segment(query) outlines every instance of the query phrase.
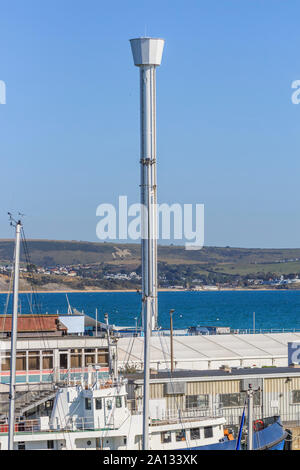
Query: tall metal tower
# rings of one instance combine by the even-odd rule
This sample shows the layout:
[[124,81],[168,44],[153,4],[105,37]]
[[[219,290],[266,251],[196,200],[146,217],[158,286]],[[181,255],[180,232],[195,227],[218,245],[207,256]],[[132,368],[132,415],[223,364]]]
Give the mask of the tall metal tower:
[[157,304],[157,192],[156,169],[156,67],[161,64],[164,43],[164,39],[150,38],[138,38],[130,40],[134,63],[140,70],[140,138],[141,148],[140,153],[141,175],[141,202],[142,206],[141,223],[141,230],[142,285],[143,315],[144,327],[149,323],[150,334],[153,329],[157,328],[158,305]]

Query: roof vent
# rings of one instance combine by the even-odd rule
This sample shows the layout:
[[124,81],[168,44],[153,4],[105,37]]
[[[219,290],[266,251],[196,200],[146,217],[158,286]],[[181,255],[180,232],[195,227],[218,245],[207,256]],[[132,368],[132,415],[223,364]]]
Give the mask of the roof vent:
[[228,373],[231,373],[232,370],[230,366],[225,364],[221,366],[220,369],[221,370]]

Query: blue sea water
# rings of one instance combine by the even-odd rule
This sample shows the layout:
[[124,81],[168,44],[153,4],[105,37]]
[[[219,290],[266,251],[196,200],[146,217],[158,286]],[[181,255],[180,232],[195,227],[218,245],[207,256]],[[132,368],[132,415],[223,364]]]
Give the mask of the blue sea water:
[[[235,329],[251,329],[253,325],[253,312],[255,312],[255,323],[256,329],[274,329],[291,328],[300,329],[300,291],[227,291],[205,292],[159,292],[159,325],[164,328],[169,328],[169,310],[174,308],[173,321],[175,328],[186,328],[190,326],[203,325],[229,326]],[[98,319],[103,321],[104,313],[108,312],[110,324],[126,326],[134,326],[136,317],[140,325],[141,301],[141,295],[134,292],[109,292],[105,293],[69,293],[68,296],[71,306],[95,318],[95,310],[98,309]],[[66,293],[44,293],[37,295],[40,313],[67,313]],[[21,294],[21,313],[30,313],[30,294]],[[7,294],[0,294],[0,313],[4,312]],[[10,298],[8,313],[11,313],[11,300]],[[38,313],[35,308],[34,313]]]

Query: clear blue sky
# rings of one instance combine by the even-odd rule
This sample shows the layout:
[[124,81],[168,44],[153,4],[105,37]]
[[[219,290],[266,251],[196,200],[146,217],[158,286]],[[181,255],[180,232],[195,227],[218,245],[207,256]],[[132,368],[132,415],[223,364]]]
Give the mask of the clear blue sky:
[[300,247],[300,105],[293,105],[291,83],[300,77],[300,33],[299,22],[300,4],[298,0],[187,0],[116,1],[86,0],[2,0],[0,15],[0,77],[7,85],[7,105],[0,105],[0,202],[0,239],[14,235],[8,224],[6,212],[19,210],[27,215],[24,221],[27,238],[71,239],[96,241],[96,206],[103,202],[116,202],[118,195],[127,194],[130,202],[139,202],[139,106],[138,69],[133,66],[129,38],[146,35],[166,38],[166,42],[162,64],[157,73],[158,153],[158,202],[205,203],[205,245],[252,247]]

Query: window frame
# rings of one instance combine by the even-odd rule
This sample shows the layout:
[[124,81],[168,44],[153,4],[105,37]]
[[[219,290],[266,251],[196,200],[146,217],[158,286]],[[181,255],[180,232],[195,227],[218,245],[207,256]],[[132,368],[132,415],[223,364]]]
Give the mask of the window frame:
[[[201,438],[201,434],[200,427],[195,427],[197,428],[191,428],[190,431],[190,439],[192,440],[196,440]],[[196,431],[198,431],[198,436],[196,437],[192,437],[193,435],[192,433]]]
[[[172,431],[170,430],[168,431],[163,431],[160,433],[161,437],[161,442],[162,444],[166,444],[172,442]],[[169,435],[169,439],[167,440],[163,440],[163,436],[165,435]]]
[[[213,438],[214,435],[213,426],[206,426],[202,429],[204,429],[204,439]],[[211,435],[206,435],[206,434],[208,430],[211,430]]]

